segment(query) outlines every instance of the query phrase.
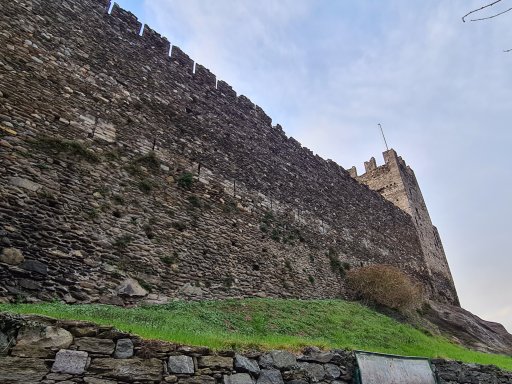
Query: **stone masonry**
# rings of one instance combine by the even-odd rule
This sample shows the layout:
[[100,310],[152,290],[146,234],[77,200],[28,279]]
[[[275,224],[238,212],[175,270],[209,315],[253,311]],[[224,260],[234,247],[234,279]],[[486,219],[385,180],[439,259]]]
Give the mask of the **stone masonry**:
[[[111,328],[78,321],[64,321],[38,316],[15,316],[0,313],[0,336],[4,335],[5,343],[0,345],[0,383],[5,384],[118,384],[141,383],[226,384],[300,384],[319,383],[342,384],[354,383],[356,358],[352,352],[345,350],[323,351],[313,347],[305,348],[301,354],[294,354],[284,350],[240,352],[231,350],[220,352],[215,352],[205,347],[179,345],[167,342],[146,340]],[[486,366],[436,359],[432,363],[440,384],[476,383],[483,384],[512,384],[512,373],[503,371],[493,366]]]
[[457,304],[455,292],[445,288],[453,285],[441,268],[435,269],[430,261],[437,255],[427,255],[413,217],[350,176],[348,172],[332,161],[323,159],[284,134],[259,107],[233,89],[149,27],[141,25],[134,15],[114,5],[109,14],[109,0],[8,0],[0,3],[0,301],[62,300],[68,302],[126,304],[142,300],[158,304],[174,298],[210,299],[258,296],[308,298],[346,297],[343,274],[331,267],[335,258],[346,269],[374,263],[396,265],[424,286],[431,299]]
[[437,228],[432,223],[417,180],[413,171],[395,151],[391,149],[383,153],[385,164],[377,167],[375,158],[371,158],[365,165],[365,174],[358,176],[356,168],[352,167],[349,171],[354,178],[380,194],[385,198],[410,215],[416,228],[430,277],[430,282],[432,291],[444,296],[449,302],[458,303],[458,298],[444,250]]

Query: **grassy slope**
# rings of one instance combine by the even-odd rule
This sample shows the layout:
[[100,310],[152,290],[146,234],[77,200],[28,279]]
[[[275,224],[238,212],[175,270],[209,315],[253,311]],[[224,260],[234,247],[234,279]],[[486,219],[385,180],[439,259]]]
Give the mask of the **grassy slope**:
[[394,320],[355,303],[332,300],[315,300],[309,301],[289,300],[249,299],[239,300],[196,302],[177,302],[162,306],[152,306],[128,309],[102,305],[78,305],[72,306],[56,303],[0,305],[0,311],[41,314],[63,319],[89,320],[104,325],[112,325],[124,331],[132,332],[146,338],[166,340],[192,345],[205,345],[215,349],[230,348],[269,348],[298,349],[307,345],[314,345],[326,348],[345,348],[414,356],[440,357],[484,364],[493,364],[512,371],[512,357],[474,352],[455,345],[443,338],[429,336],[410,326],[398,323]]

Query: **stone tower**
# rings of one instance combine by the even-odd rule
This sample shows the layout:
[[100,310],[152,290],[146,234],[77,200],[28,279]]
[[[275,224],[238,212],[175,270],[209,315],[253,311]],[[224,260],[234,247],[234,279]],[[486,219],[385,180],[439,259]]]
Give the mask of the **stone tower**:
[[418,183],[413,170],[408,166],[402,158],[398,156],[395,150],[391,149],[382,153],[386,164],[377,167],[375,158],[371,158],[365,165],[365,174],[358,176],[356,168],[352,167],[349,171],[352,177],[380,194],[386,199],[410,215],[417,230],[427,268],[430,275],[432,292],[438,299],[459,305],[458,297],[440,237],[437,229],[432,223]]

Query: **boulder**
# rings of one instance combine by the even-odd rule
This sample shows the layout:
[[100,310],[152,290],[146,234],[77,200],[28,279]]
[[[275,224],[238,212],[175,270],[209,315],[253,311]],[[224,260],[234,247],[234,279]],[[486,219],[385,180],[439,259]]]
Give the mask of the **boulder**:
[[425,311],[424,316],[429,321],[437,326],[446,337],[450,338],[454,338],[460,343],[467,347],[484,352],[489,352],[510,355],[512,355],[512,335],[501,324],[484,320],[464,309],[460,307],[434,302],[429,302],[429,308]]
[[63,349],[56,353],[55,361],[51,369],[52,372],[72,374],[78,375],[84,373],[88,365],[90,360],[87,352],[82,351],[66,350]]
[[134,346],[132,340],[128,338],[124,338],[126,339],[121,339],[117,340],[114,355],[114,357],[118,359],[122,359],[131,358],[134,353],[134,349],[133,351]]
[[62,349],[66,349],[73,343],[73,337],[70,332],[62,328],[51,326],[40,326],[34,327],[26,326],[21,328],[17,337],[16,344],[12,350],[10,355],[21,357],[34,357],[49,358],[54,356],[57,350]]
[[2,357],[0,357],[0,383],[5,384],[31,384],[40,382],[49,370],[45,364],[44,360],[36,358]]
[[115,343],[110,339],[102,339],[91,337],[84,337],[82,338],[78,338],[74,341],[80,351],[84,351],[95,354],[110,355],[114,352],[115,347]]
[[94,373],[102,378],[108,378],[117,380],[130,382],[135,381],[151,382],[152,381],[161,381],[163,374],[163,366],[161,360],[155,358],[147,359],[142,359],[138,358],[128,359],[100,358],[95,358],[92,362],[88,370],[88,372]]
[[194,374],[195,370],[194,367],[194,363],[192,357],[184,355],[180,355],[178,356],[170,356],[168,359],[168,366],[169,372],[173,373],[182,374]]
[[12,265],[17,265],[21,264],[24,260],[24,257],[22,253],[19,249],[15,248],[4,248],[1,253],[0,256],[0,262]]
[[117,291],[120,296],[137,297],[145,297],[148,293],[136,280],[131,278],[127,278],[118,287]]

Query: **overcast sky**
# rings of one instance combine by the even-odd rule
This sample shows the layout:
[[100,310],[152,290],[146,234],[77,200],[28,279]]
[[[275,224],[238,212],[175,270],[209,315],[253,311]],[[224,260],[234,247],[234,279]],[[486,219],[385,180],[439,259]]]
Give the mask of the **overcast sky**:
[[[335,0],[116,0],[122,5],[210,70],[263,108],[287,133],[324,158],[331,158],[347,169],[356,164],[359,173],[363,173],[363,162],[374,155],[381,164],[384,147],[377,124],[382,123],[389,143],[414,169],[434,223],[439,229],[463,307],[486,319],[501,322],[512,332],[512,260],[510,248],[512,207],[511,200],[512,179],[510,146],[512,142],[512,78],[511,74],[512,52],[507,54],[502,51],[512,47],[511,13],[489,21],[462,23],[461,18],[467,11],[485,4],[485,0],[387,0],[339,1]],[[510,7],[511,2],[504,1],[502,10]]]

